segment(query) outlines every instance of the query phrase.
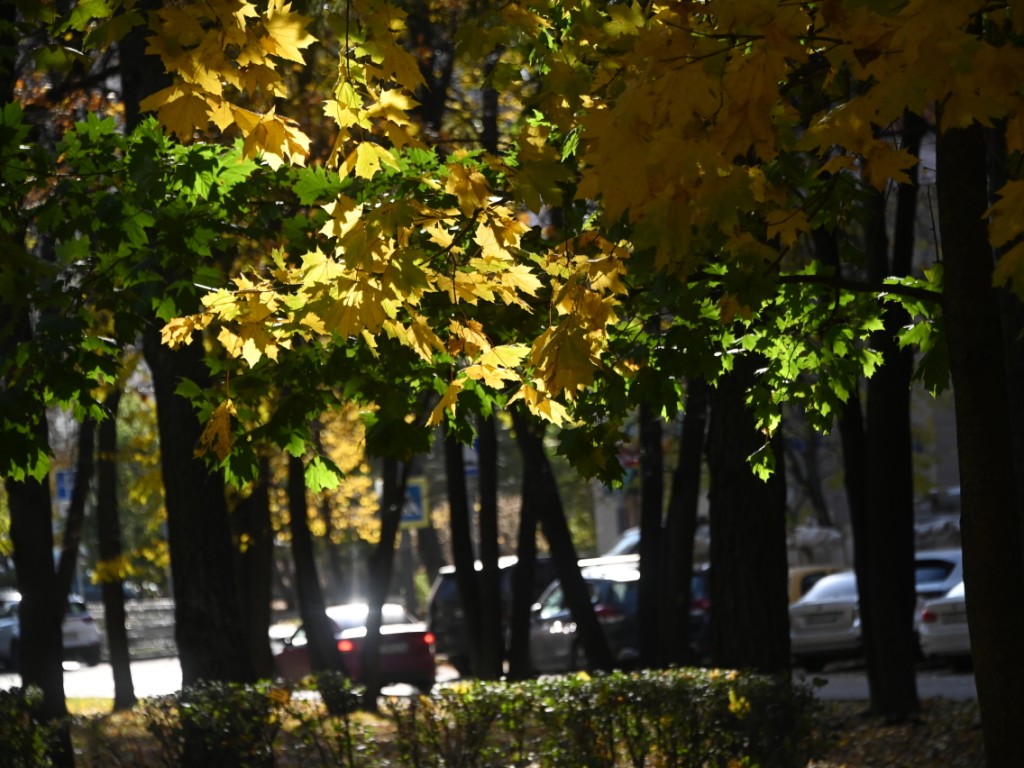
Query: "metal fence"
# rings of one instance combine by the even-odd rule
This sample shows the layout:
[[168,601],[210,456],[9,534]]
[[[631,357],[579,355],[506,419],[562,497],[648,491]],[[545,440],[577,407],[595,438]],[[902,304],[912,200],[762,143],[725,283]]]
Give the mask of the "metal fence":
[[[177,650],[174,634],[174,603],[172,599],[126,600],[126,627],[131,655],[133,659],[140,659],[177,656]],[[108,638],[107,634],[104,608],[101,602],[89,602],[89,609],[99,627],[103,643],[102,658],[109,661]]]

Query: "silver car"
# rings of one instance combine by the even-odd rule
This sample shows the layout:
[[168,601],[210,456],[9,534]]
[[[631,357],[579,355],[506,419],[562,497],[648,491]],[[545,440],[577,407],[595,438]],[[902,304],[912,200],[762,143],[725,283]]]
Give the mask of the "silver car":
[[796,664],[812,672],[820,670],[826,661],[861,657],[863,649],[857,583],[853,570],[847,570],[825,576],[818,580],[804,596],[789,607],[791,653]]
[[[819,671],[826,661],[861,657],[862,651],[862,637],[856,577],[852,569],[822,578],[801,600],[790,606],[790,624],[791,652],[795,662],[809,671]],[[963,578],[961,549],[936,549],[916,552],[914,569],[915,587],[918,599],[913,618],[915,632],[919,630],[922,604],[925,600],[944,595]]]
[[[85,602],[75,595],[68,600],[68,610],[62,624],[62,638],[65,659],[79,660],[88,665],[97,665],[101,658],[101,634]],[[20,654],[24,652],[20,645],[20,633],[19,610],[21,595],[16,591],[2,591],[0,595],[0,665],[10,669],[18,670]]]
[[925,602],[919,615],[919,638],[922,652],[926,657],[950,659],[959,662],[967,660],[971,653],[971,645],[967,619],[964,583],[961,581],[942,597]]

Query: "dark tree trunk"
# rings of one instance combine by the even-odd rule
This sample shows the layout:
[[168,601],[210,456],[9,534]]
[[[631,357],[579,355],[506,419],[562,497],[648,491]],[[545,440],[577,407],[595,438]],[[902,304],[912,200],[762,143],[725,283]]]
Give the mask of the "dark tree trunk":
[[53,560],[53,536],[51,520],[51,497],[47,478],[41,483],[29,478],[22,482],[6,479],[6,487],[11,523],[10,533],[13,545],[18,589],[22,596],[19,608],[20,636],[18,649],[19,667],[23,687],[38,686],[43,692],[43,719],[57,725],[58,740],[50,751],[50,756],[60,768],[75,765],[68,727],[61,724],[67,716],[66,702],[63,685],[62,646],[61,628],[66,597],[58,592],[56,573]]
[[[117,439],[118,410],[121,397],[120,389],[109,394],[105,402],[109,415],[98,426],[97,465],[97,549],[101,563],[118,563],[122,556],[122,532],[117,494],[118,445]],[[119,579],[101,582],[101,595],[103,603],[107,638],[114,683],[114,711],[130,710],[137,702],[130,665],[131,657],[126,625],[126,615],[123,580]]]
[[662,664],[683,665],[694,663],[689,617],[692,603],[691,580],[694,562],[694,544],[697,528],[697,517],[701,480],[701,470],[707,420],[708,388],[705,379],[699,378],[689,381],[677,465],[673,475],[666,520],[666,555],[664,559],[667,589],[662,592],[660,647],[659,656]]
[[241,608],[245,634],[255,673],[258,679],[271,679],[274,671],[273,657],[268,640],[268,633],[272,618],[271,603],[274,535],[271,522],[269,488],[270,466],[267,457],[260,457],[259,477],[249,495],[237,505],[232,515],[239,556],[238,569],[241,588]]
[[[23,687],[38,686],[43,692],[41,719],[55,726],[56,737],[49,750],[51,759],[58,768],[67,768],[74,765],[63,683],[63,648],[61,627],[66,604],[66,591],[60,591],[53,555],[52,503],[48,475],[40,482],[28,476],[23,480],[5,479],[17,586],[22,598],[19,608],[20,644],[16,654]],[[0,303],[0,326],[8,330],[8,336],[1,340],[0,355],[11,355],[8,344],[31,343],[32,331],[27,309],[13,309]],[[45,408],[39,406],[36,413],[26,415],[35,417],[34,437],[38,446],[49,447],[48,426]],[[32,653],[22,653],[23,648],[32,648]]]
[[708,446],[710,478],[710,581],[712,661],[716,666],[775,673],[790,669],[787,581],[787,568],[784,466],[780,440],[774,439],[771,446],[780,460],[768,481],[759,480],[748,464],[748,457],[763,445],[763,437],[755,428],[754,420],[745,403],[746,392],[753,384],[756,361],[746,356],[735,359],[734,369],[719,380],[712,399]]
[[59,594],[63,595],[65,601],[72,587],[78,563],[78,558],[83,536],[86,501],[94,473],[96,424],[92,418],[86,418],[80,425],[78,439],[78,454],[76,463],[75,480],[65,519],[63,538],[58,566],[57,586]]
[[[883,354],[884,362],[868,382],[866,438],[865,538],[855,539],[855,548],[864,550],[855,559],[861,606],[862,625],[872,710],[884,717],[902,719],[918,709],[915,667],[917,648],[913,627],[915,606],[912,443],[910,416],[910,389],[913,370],[913,350],[899,350],[897,331],[910,321],[905,311],[892,305],[885,310],[882,330],[873,335],[872,345]],[[899,187],[891,265],[886,234],[885,197],[881,192],[874,195],[874,211],[868,227],[867,257],[869,277],[877,281],[888,275],[906,276],[910,271],[913,253],[917,198],[914,180]],[[917,155],[924,126],[918,119],[907,117],[905,131],[907,150]]]
[[481,571],[480,576],[481,601],[480,605],[481,639],[480,668],[476,671],[480,677],[486,679],[497,679],[502,675],[505,652],[503,620],[505,607],[500,585],[498,531],[498,454],[496,420],[492,416],[479,419],[479,526]]
[[1024,656],[1020,655],[1019,639],[1024,631],[1024,564],[1022,560],[1020,504],[1017,494],[1003,338],[999,312],[999,292],[992,287],[993,262],[984,215],[988,205],[984,133],[976,123],[969,128],[951,128],[940,135],[937,148],[939,217],[944,269],[943,306],[954,390],[961,489],[961,528],[969,624],[987,764],[993,768],[1024,764],[1024,745],[1019,732],[1024,716],[1024,703],[1019,694],[1019,681],[1024,679]]
[[202,385],[209,383],[200,343],[174,350],[162,345],[156,319],[145,333],[144,352],[151,371],[156,399],[175,606],[176,639],[182,668],[183,687],[203,680],[249,682],[256,678],[248,654],[238,652],[246,646],[234,569],[235,558],[223,482],[195,453],[202,427],[189,401],[175,392],[182,378]]
[[529,641],[530,612],[533,601],[534,577],[537,555],[537,531],[538,519],[537,510],[542,502],[540,484],[535,473],[524,471],[522,475],[521,509],[516,551],[517,559],[512,576],[512,603],[510,612],[509,675],[510,679],[525,679],[532,674]]
[[641,493],[640,536],[639,548],[640,562],[640,577],[638,597],[639,662],[642,668],[658,667],[660,596],[665,592],[662,567],[663,535],[662,525],[664,492],[664,461],[662,445],[662,430],[660,416],[650,405],[644,403],[639,408]]
[[[312,537],[308,524],[308,503],[306,490],[304,462],[301,457],[289,456],[287,483],[292,552],[295,569],[298,601],[302,622],[305,627],[311,668],[314,672],[333,671],[344,671],[343,660],[336,644],[332,623],[325,613],[326,607],[315,561]],[[324,698],[329,704],[335,698],[329,696]]]
[[475,556],[472,538],[471,519],[465,479],[465,471],[462,445],[453,434],[446,432],[444,442],[444,451],[450,515],[452,561],[455,568],[455,579],[465,619],[466,642],[469,658],[451,660],[458,667],[471,669],[474,674],[480,674],[481,664],[481,609],[479,580],[475,571]]
[[598,670],[612,669],[613,661],[606,638],[594,612],[588,589],[579,569],[578,557],[565,516],[557,484],[543,445],[543,425],[536,426],[517,408],[513,413],[516,437],[523,459],[523,472],[535,476],[537,485],[537,504],[541,528],[548,542],[556,575],[561,585],[572,616],[576,624],[580,642],[591,667]]
[[390,457],[385,457],[383,463],[383,485],[381,505],[381,529],[380,540],[369,561],[368,612],[366,635],[361,657],[365,688],[363,702],[364,709],[375,711],[381,686],[379,669],[381,609],[387,597],[392,578],[395,548],[409,473],[409,464]]

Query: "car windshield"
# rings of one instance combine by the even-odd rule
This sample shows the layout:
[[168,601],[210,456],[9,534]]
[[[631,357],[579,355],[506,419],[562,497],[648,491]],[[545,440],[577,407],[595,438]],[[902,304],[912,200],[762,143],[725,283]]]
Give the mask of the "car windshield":
[[[331,607],[328,611],[329,616],[340,631],[347,630],[366,626],[368,609],[364,603]],[[401,605],[393,604],[385,604],[382,608],[381,624],[386,625],[409,623],[413,621],[412,617],[407,613]]]
[[850,598],[856,598],[857,594],[856,581],[852,573],[848,574],[839,574],[823,577],[813,586],[803,598],[803,602],[828,601],[840,600]]

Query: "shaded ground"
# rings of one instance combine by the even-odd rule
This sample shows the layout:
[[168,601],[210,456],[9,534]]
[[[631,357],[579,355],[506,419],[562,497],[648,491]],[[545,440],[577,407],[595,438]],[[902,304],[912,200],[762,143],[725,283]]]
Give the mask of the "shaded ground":
[[824,725],[833,741],[832,745],[820,759],[811,762],[807,768],[984,768],[984,753],[977,701],[953,701],[946,699],[929,699],[922,702],[922,709],[913,720],[898,724],[887,724],[882,719],[866,714],[866,702],[830,702],[824,705]]

